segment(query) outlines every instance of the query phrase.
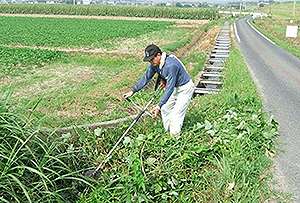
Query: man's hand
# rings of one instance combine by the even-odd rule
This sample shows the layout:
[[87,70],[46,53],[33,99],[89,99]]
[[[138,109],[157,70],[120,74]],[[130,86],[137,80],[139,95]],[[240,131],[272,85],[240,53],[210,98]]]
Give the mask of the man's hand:
[[152,118],[154,119],[158,116],[160,109],[159,105],[158,107],[157,105],[154,109],[153,108],[151,112],[154,114]]
[[132,91],[129,92],[123,95],[124,100],[125,99],[130,97],[135,93]]

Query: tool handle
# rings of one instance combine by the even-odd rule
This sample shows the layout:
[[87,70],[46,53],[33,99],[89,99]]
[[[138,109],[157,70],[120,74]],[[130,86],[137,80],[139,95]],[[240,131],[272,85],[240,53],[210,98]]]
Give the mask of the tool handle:
[[[148,107],[152,102],[158,95],[163,88],[162,86],[159,86],[159,88],[151,98],[149,101],[141,111],[136,117],[129,127],[126,130],[123,134],[118,140],[108,153],[106,156],[106,157],[98,166],[94,172],[93,175],[108,161],[111,155],[116,148],[120,143],[122,140],[133,126],[145,112]],[[132,101],[130,99],[126,98],[128,101]]]
[[131,99],[127,97],[126,100],[131,103],[132,103]]

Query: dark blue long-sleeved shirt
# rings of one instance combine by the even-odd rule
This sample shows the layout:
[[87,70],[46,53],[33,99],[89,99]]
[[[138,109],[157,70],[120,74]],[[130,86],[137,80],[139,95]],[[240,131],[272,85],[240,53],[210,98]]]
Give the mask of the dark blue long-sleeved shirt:
[[167,55],[163,66],[160,70],[159,66],[152,66],[151,64],[146,72],[133,88],[131,91],[136,92],[140,90],[149,82],[150,82],[155,73],[158,73],[166,82],[166,90],[159,103],[158,106],[161,107],[165,104],[170,97],[173,92],[174,88],[177,87],[181,86],[189,82],[190,78],[184,66],[175,56],[171,55]]

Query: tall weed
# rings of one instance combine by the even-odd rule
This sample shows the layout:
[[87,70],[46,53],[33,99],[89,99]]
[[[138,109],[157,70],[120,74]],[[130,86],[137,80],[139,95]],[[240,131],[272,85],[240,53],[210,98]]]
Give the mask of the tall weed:
[[28,118],[21,112],[14,110],[10,105],[10,92],[2,93],[0,95],[0,174],[0,198],[1,202],[73,202],[79,197],[79,193],[88,185],[91,186],[80,174],[80,167],[82,167],[82,161],[78,166],[78,161],[81,157],[77,156],[77,152],[72,150],[68,140],[64,142],[50,134],[45,137],[39,133],[39,129],[33,124],[29,122]]

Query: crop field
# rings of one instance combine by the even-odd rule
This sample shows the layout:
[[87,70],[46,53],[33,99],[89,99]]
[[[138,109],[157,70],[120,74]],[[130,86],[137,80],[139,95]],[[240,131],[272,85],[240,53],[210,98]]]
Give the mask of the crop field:
[[22,4],[0,4],[0,13],[18,13],[41,14],[49,14],[72,15],[84,15],[107,16],[118,16],[139,17],[162,18],[182,19],[211,20],[216,20],[220,17],[216,9],[196,8],[175,8],[163,7],[131,6],[101,6],[97,5],[85,6],[61,5],[37,5],[30,4],[26,5]]
[[[96,181],[83,176],[84,172],[97,166],[127,127],[130,122],[125,122],[113,127],[99,128],[93,131],[75,128],[68,133],[58,134],[54,129],[61,127],[106,121],[136,114],[137,110],[122,99],[122,95],[130,90],[147,68],[148,63],[142,62],[144,48],[151,43],[159,45],[163,50],[179,57],[185,65],[193,80],[203,67],[224,19],[191,26],[191,23],[179,24],[175,22],[79,19],[15,17],[0,17],[0,34],[3,39],[0,43],[0,167],[1,171],[0,186],[0,202],[167,202],[265,202],[271,199],[281,199],[280,195],[269,187],[271,161],[269,157],[276,153],[274,144],[277,133],[277,123],[262,110],[262,102],[239,51],[233,45],[226,67],[223,90],[220,94],[194,98],[191,103],[180,139],[175,141],[163,130],[161,120],[145,119],[134,127],[117,149],[101,173],[101,177]],[[152,82],[142,91],[134,95],[133,100],[140,105],[145,104],[153,94]],[[15,9],[6,12],[20,12],[18,4]],[[36,5],[27,5],[23,9],[33,9]],[[87,7],[73,7],[81,11]],[[41,8],[50,9],[57,8],[50,6]],[[6,5],[0,5],[0,9],[7,8]]]
[[60,47],[76,47],[99,48],[109,44],[109,39],[111,41],[122,38],[131,38],[139,36],[148,32],[155,31],[162,29],[173,24],[172,22],[158,22],[144,21],[146,22],[132,21],[95,20],[91,19],[71,19],[39,18],[8,17],[0,17],[0,27],[1,31],[0,36],[2,45],[18,45],[37,46]]
[[[141,62],[144,47],[151,43],[157,43],[166,50],[173,52],[183,47],[193,39],[196,34],[201,34],[202,29],[187,26],[176,27],[174,22],[133,21],[115,20],[44,18],[1,17],[1,34],[2,42],[0,62],[1,66],[1,88],[6,89],[13,87],[15,102],[22,106],[34,106],[37,102],[36,116],[45,118],[44,126],[56,126],[87,123],[103,121],[129,114],[120,107],[125,105],[121,102],[122,94],[131,87],[148,65]],[[80,50],[87,50],[90,52],[84,52]],[[205,57],[201,53],[201,58]],[[38,25],[39,29],[34,28]]]

